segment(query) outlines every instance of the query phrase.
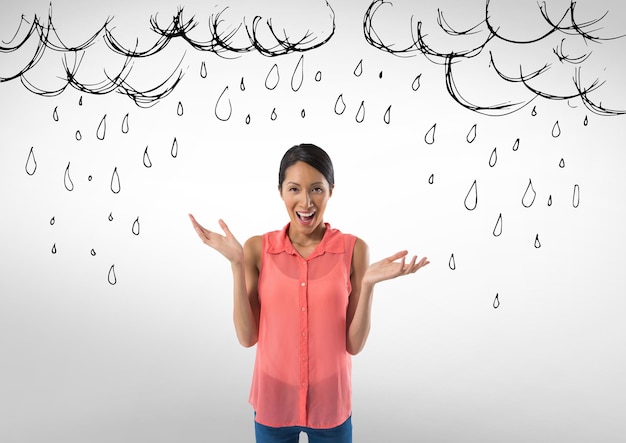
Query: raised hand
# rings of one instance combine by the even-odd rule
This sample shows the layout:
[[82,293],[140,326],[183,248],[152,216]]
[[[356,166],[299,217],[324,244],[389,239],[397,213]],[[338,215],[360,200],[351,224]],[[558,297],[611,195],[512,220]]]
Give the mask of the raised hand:
[[190,213],[189,216],[193,226],[201,240],[207,245],[219,252],[233,264],[243,262],[243,248],[242,246],[233,235],[224,221],[220,219],[219,224],[225,235],[220,234],[209,230],[200,225]]
[[[411,274],[430,263],[426,257],[421,258],[421,260],[417,261],[417,256],[413,256],[412,260],[407,265],[406,258],[408,251],[401,251],[393,255],[370,265],[367,269],[364,276],[363,281],[372,284],[391,279],[401,276]],[[402,261],[395,261],[400,259]]]

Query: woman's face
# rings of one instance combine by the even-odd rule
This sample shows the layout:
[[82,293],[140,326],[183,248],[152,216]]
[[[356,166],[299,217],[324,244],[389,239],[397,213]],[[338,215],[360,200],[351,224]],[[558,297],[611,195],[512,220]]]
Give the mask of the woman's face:
[[299,161],[286,169],[284,181],[280,190],[280,194],[284,202],[291,221],[291,229],[295,229],[304,234],[311,234],[322,225],[324,212],[328,201],[332,194],[332,188],[322,173],[305,162]]

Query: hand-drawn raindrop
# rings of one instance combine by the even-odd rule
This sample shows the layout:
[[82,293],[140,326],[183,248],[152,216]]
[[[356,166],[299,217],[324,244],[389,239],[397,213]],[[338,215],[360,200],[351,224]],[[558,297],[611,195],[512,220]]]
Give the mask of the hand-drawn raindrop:
[[96,135],[99,140],[104,140],[106,133],[106,114],[105,114],[100,122],[96,132]]
[[51,226],[55,224],[55,216],[53,216],[50,220],[50,224]]
[[362,67],[363,60],[361,59],[358,63],[353,72],[355,76],[359,77],[362,74],[363,70],[363,65]]
[[64,184],[65,188],[69,191],[72,191],[74,188],[74,186],[70,176],[69,170],[70,166],[70,162],[69,161],[64,174]]
[[80,141],[82,139],[82,135],[80,131],[78,129],[75,134],[75,137],[77,141]]
[[560,168],[564,168],[565,166],[564,158],[561,158],[560,163],[559,161],[559,166]]
[[474,210],[477,206],[477,199],[478,201],[477,192],[477,182],[475,179],[467,194],[464,201],[464,204],[467,210]]
[[278,68],[277,64],[274,64],[268,73],[265,80],[265,87],[269,90],[274,90],[278,84],[279,83],[280,77]]
[[204,61],[202,61],[200,69],[200,74],[201,78],[206,78],[207,76],[207,71],[206,62]]
[[583,122],[584,127],[585,126],[589,125],[588,124],[588,118],[586,115]]
[[472,143],[475,140],[477,132],[477,124],[474,124],[470,129],[466,137],[466,139],[468,143]]
[[37,167],[37,163],[35,159],[34,152],[34,147],[31,147],[30,151],[29,152],[25,166],[25,170],[28,175],[33,176],[36,171]]
[[435,183],[434,182],[434,174],[431,174],[428,179],[428,183],[431,184]]
[[242,92],[246,89],[244,81],[244,77],[242,77],[240,83],[240,89]]
[[316,82],[320,82],[322,78],[322,74],[321,71],[318,70],[315,75],[315,80]]
[[391,106],[390,104],[386,111],[384,115],[383,119],[386,124],[389,124],[390,122],[390,116]]
[[580,201],[580,192],[579,185],[577,184],[574,185],[573,193],[572,204],[574,208],[578,208]]
[[55,107],[53,111],[53,120],[56,122],[60,121],[59,120],[58,111],[58,107]]
[[536,193],[532,184],[532,180],[530,179],[527,187],[522,198],[522,203],[524,207],[528,208],[532,206],[536,197]]
[[490,167],[494,167],[497,162],[497,148],[494,147],[489,159],[489,165]]
[[304,73],[303,60],[304,55],[301,56],[295,68],[291,78],[291,87],[294,92],[297,92],[303,84],[304,77]]
[[537,248],[537,249],[541,247],[541,243],[540,243],[538,234],[537,233],[535,239],[534,243],[534,247]]
[[80,96],[78,104],[80,105],[78,106],[82,106],[83,104],[83,98],[84,97]]
[[498,293],[497,293],[494,299],[493,304],[493,308],[496,309],[500,306],[499,295]]
[[383,71],[380,71],[379,75],[379,79],[382,79],[383,75]]
[[358,109],[355,119],[358,123],[362,123],[364,121],[365,115],[365,110],[364,101],[362,101]]
[[137,217],[132,226],[132,231],[134,235],[139,235],[140,231],[139,217]]
[[420,87],[421,78],[422,74],[421,73],[417,75],[413,81],[411,87],[413,91],[417,91]]
[[276,108],[273,108],[272,112],[270,117],[272,121],[275,121],[277,118]]
[[114,265],[111,265],[111,266],[108,273],[108,281],[111,285],[115,285],[117,282],[115,270]]
[[521,139],[517,138],[513,145],[512,149],[513,151],[517,151],[519,148],[520,140]]
[[184,112],[184,109],[181,101],[178,102],[177,110],[177,114],[178,116],[182,116]]
[[304,107],[301,111],[301,117],[304,118],[305,118],[306,115]]
[[249,125],[251,121],[251,117],[250,114],[248,114],[245,119],[245,123],[248,125]]
[[52,254],[56,254],[57,252],[56,243],[54,243],[52,247],[51,252]]
[[531,114],[532,116],[536,116],[537,114],[536,107],[535,105],[532,109]]
[[96,252],[95,249],[92,248],[90,252],[91,256],[96,256]]
[[115,167],[113,172],[112,175],[110,187],[111,191],[116,194],[120,192],[121,188],[119,175],[117,169],[117,167]]
[[93,178],[92,175],[89,175],[87,179],[91,182]]
[[146,146],[143,156],[143,163],[146,168],[150,168],[152,167],[152,163],[148,153],[148,146]]
[[548,198],[547,205],[550,207],[552,204],[552,195],[550,194]]
[[554,138],[559,137],[561,133],[560,126],[558,120],[557,120],[554,125],[552,129],[552,135]]
[[455,260],[454,253],[452,253],[449,260],[449,267],[451,270],[455,270],[456,269],[456,265]]
[[229,90],[227,85],[220,95],[216,103],[215,108],[215,114],[218,119],[222,121],[226,121],[229,120],[232,114],[232,105],[229,97],[225,97],[225,93]]
[[129,114],[127,113],[123,119],[121,128],[122,132],[123,133],[125,134],[129,132]]
[[113,219],[112,213],[111,211],[108,217],[109,222],[110,221],[113,221],[114,217]]
[[502,233],[502,229],[503,225],[502,220],[502,213],[500,213],[496,223],[493,230],[493,235],[496,237],[500,236]]
[[428,130],[424,137],[424,141],[429,145],[434,143],[435,139],[436,123]]
[[334,108],[334,112],[338,115],[342,115],[346,108],[346,105],[343,98],[343,94],[340,94],[337,99]]
[[178,151],[179,145],[176,137],[175,136],[171,149],[171,156],[174,158],[176,158],[178,154]]

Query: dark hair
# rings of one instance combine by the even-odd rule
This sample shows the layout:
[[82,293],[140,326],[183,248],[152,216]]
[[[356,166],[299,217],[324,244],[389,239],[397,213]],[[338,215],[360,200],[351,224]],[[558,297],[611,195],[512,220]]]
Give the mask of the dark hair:
[[281,189],[288,168],[299,161],[305,162],[323,174],[332,189],[334,183],[334,169],[331,159],[325,151],[319,147],[313,144],[309,144],[305,143],[294,146],[285,152],[280,164],[278,186]]

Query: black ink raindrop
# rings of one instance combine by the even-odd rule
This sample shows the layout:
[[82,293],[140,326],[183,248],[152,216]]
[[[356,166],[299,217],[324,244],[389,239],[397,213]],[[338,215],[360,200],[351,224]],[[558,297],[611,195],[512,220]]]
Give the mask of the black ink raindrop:
[[124,133],[125,134],[129,132],[129,114],[127,113],[123,119],[122,125],[121,129],[123,134]]
[[79,103],[78,101],[79,106],[82,106],[83,104],[83,99],[82,95],[79,99]]
[[132,231],[134,235],[139,235],[140,231],[139,217],[137,217],[132,226]]
[[113,212],[111,212],[108,217],[109,222],[110,221],[113,221],[114,217],[113,219],[112,213]]
[[428,144],[430,145],[434,143],[435,141],[436,122],[428,131],[425,135],[424,137],[424,141]]
[[25,165],[25,170],[28,175],[33,176],[36,171],[37,167],[37,163],[35,159],[34,152],[34,147],[31,147],[31,148],[28,155],[26,164]]
[[340,94],[337,99],[334,108],[334,112],[338,115],[342,115],[346,108],[346,105],[343,98],[343,94]]
[[146,146],[143,156],[143,163],[146,168],[150,168],[152,167],[152,163],[148,153],[148,146]]
[[454,253],[452,253],[449,260],[449,267],[451,270],[455,270],[456,269],[456,265],[454,255]]
[[586,115],[583,122],[584,127],[585,126],[589,125],[588,124],[588,118]]
[[464,201],[464,204],[467,210],[474,210],[477,206],[477,199],[478,201],[477,192],[477,182],[475,179],[467,194]]
[[272,112],[270,117],[272,121],[275,121],[277,118],[276,108],[273,108]]
[[580,192],[579,185],[577,184],[574,185],[573,193],[572,204],[574,208],[578,208],[580,200]]
[[500,236],[502,233],[502,229],[503,225],[502,220],[502,213],[500,213],[496,223],[493,230],[493,235],[496,237]]
[[434,174],[431,174],[428,179],[428,183],[431,184],[435,183],[434,182]]
[[248,114],[245,119],[245,122],[247,125],[250,124],[251,120],[251,118],[250,114]]
[[74,186],[70,176],[69,170],[70,166],[70,162],[69,161],[64,174],[64,184],[65,188],[69,191],[72,191],[74,188]]
[[[223,97],[228,90],[228,86],[227,85],[220,95],[216,103],[215,108],[215,114],[218,119],[222,121],[226,121],[229,120],[232,114],[232,105],[229,97]],[[222,103],[222,100],[228,100],[227,106],[226,103]]]
[[420,87],[421,77],[422,74],[421,73],[417,75],[413,81],[411,87],[413,91],[417,91]]
[[92,182],[90,181],[92,181],[92,177],[90,174],[88,177],[88,181]]
[[541,247],[541,243],[540,243],[538,234],[537,233],[535,239],[534,243],[534,247],[537,248],[537,249]]
[[304,118],[305,118],[306,115],[304,107],[301,111],[301,117]]
[[104,140],[106,133],[106,114],[105,114],[102,119],[100,123],[96,132],[96,135],[99,140]]
[[527,187],[522,198],[522,205],[527,208],[531,207],[536,197],[536,193],[532,184],[532,180],[530,179]]
[[512,149],[513,151],[517,151],[519,148],[520,140],[518,137],[514,143]]
[[207,71],[206,62],[204,61],[202,61],[200,69],[200,74],[201,78],[206,78],[207,76]]
[[78,129],[75,134],[75,137],[77,141],[80,141],[82,139],[82,135],[80,131]]
[[490,167],[494,167],[497,162],[497,148],[494,148],[490,156],[489,161],[489,165]]
[[475,140],[477,132],[477,126],[475,123],[471,128],[466,137],[467,142],[470,143],[471,143]]
[[244,82],[244,77],[242,77],[240,83],[240,89],[241,91],[245,91],[246,88]]
[[380,71],[379,75],[379,79],[382,79],[383,75],[383,71]]
[[265,80],[265,86],[268,90],[272,90],[275,89],[279,82],[280,78],[279,72],[277,64],[274,64],[268,73]]
[[295,68],[291,78],[291,87],[294,92],[297,92],[303,84],[304,77],[304,73],[303,60],[304,55],[301,56]]
[[547,205],[550,206],[552,205],[552,198],[551,193],[548,198]]
[[51,226],[55,224],[55,217],[53,216],[50,220],[50,224]]
[[557,120],[554,125],[552,129],[552,136],[555,138],[560,136],[561,132],[558,120]]
[[108,281],[111,285],[115,285],[117,282],[115,270],[114,265],[111,265],[111,266],[108,273]]
[[536,107],[532,107],[534,108],[532,109],[531,114],[532,116],[536,116],[537,114]]
[[500,306],[499,295],[498,293],[497,293],[494,299],[493,304],[493,308],[496,309]]
[[563,158],[562,157],[559,163],[559,167],[561,168],[564,168],[565,167],[565,163]]
[[56,254],[57,252],[56,243],[54,243],[52,248],[51,251],[52,254]]
[[178,154],[178,146],[179,148],[178,142],[176,137],[175,136],[171,149],[171,156],[174,158],[176,158]]
[[111,191],[116,194],[120,192],[121,188],[119,176],[117,169],[117,167],[115,167],[113,172],[112,175],[110,187]]
[[182,116],[184,112],[184,109],[181,101],[178,102],[177,110],[177,114],[178,116]]
[[318,70],[316,74],[315,75],[315,80],[316,82],[320,82],[322,78],[322,74],[321,71]]
[[364,101],[362,101],[358,109],[355,119],[358,123],[362,123],[364,121],[365,115],[365,110]]
[[53,111],[53,120],[56,122],[60,121],[59,120],[58,112],[57,108],[59,107],[55,107]]
[[389,124],[390,122],[390,118],[391,106],[390,104],[386,111],[383,119],[386,124]]
[[96,252],[95,249],[92,248],[90,252],[91,256],[96,256]]
[[355,76],[359,77],[362,73],[363,72],[363,68],[362,64],[363,60],[361,59],[355,68],[353,72]]

